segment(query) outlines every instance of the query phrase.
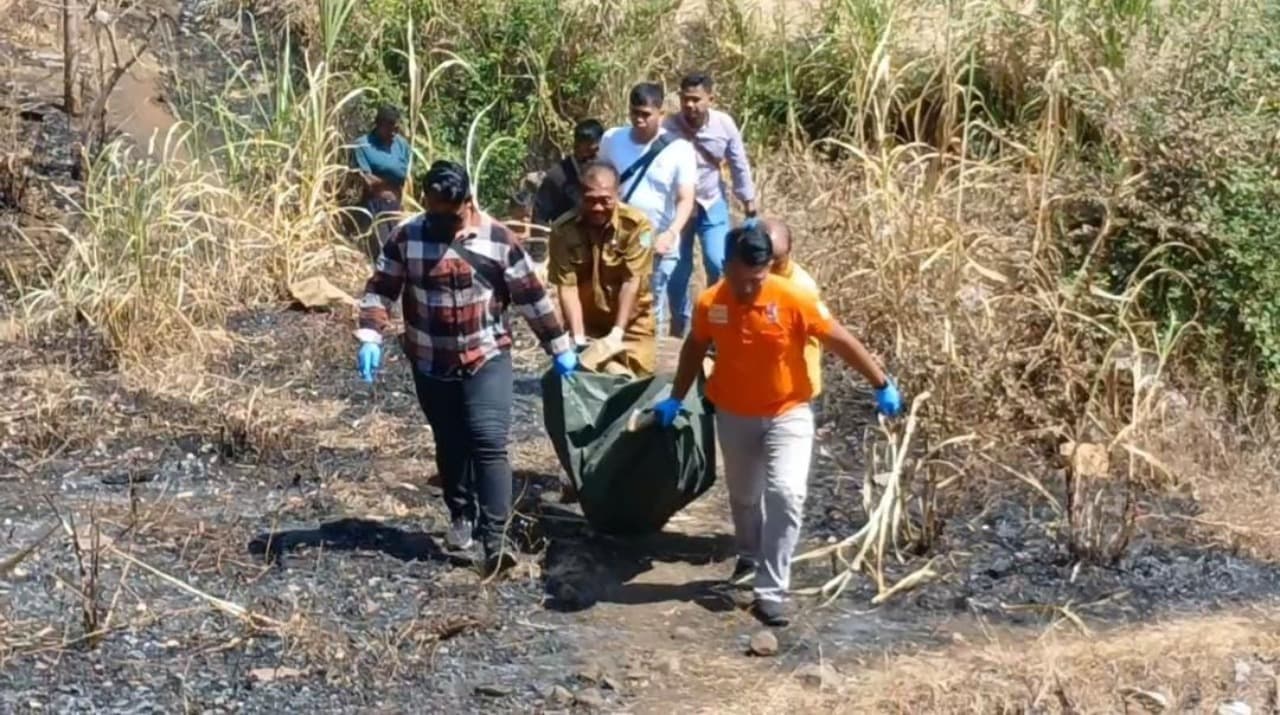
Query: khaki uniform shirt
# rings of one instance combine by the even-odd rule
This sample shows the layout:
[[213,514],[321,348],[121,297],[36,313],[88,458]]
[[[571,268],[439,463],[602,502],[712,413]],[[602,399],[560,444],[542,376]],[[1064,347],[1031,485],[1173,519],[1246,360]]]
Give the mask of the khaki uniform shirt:
[[620,202],[602,240],[593,240],[578,220],[578,212],[574,210],[562,216],[553,224],[549,239],[548,282],[561,290],[577,289],[582,307],[587,338],[603,338],[614,326],[619,297],[623,284],[637,277],[641,285],[631,317],[624,334],[625,361],[637,375],[652,374],[656,364],[656,342],[651,293],[648,287],[653,268],[652,244],[655,233],[645,214]]
[[[813,388],[813,397],[819,396],[822,389],[821,364],[821,344],[817,338],[809,337],[804,350],[804,357],[810,382]],[[774,274],[790,280],[815,298],[819,298],[819,288],[812,276],[794,261],[790,260],[783,272],[775,272]]]

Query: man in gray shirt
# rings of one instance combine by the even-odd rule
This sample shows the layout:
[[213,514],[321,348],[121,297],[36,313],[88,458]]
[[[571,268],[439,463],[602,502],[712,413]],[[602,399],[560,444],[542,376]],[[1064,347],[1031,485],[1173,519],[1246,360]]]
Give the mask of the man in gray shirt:
[[719,281],[722,271],[730,219],[728,202],[721,167],[728,163],[736,195],[748,218],[756,216],[755,189],[742,135],[731,116],[712,107],[714,100],[714,82],[708,74],[694,73],[683,77],[680,84],[680,112],[667,118],[663,128],[687,140],[695,146],[697,163],[696,208],[682,233],[678,262],[668,283],[668,296],[672,310],[672,334],[682,335],[687,331],[692,310],[689,287],[693,269],[693,239],[699,237],[708,286]]

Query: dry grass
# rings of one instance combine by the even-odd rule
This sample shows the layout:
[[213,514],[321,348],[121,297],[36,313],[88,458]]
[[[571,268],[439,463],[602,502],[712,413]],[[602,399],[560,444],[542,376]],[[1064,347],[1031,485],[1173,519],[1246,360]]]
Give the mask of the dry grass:
[[963,635],[955,633],[953,644],[922,652],[892,653],[854,665],[842,664],[827,687],[819,689],[780,667],[764,675],[737,662],[706,662],[706,668],[723,686],[725,677],[731,679],[738,697],[714,704],[690,705],[686,713],[771,713],[784,711],[839,713],[1101,713],[1214,712],[1220,703],[1243,702],[1258,712],[1272,712],[1277,706],[1277,679],[1271,654],[1280,644],[1274,611],[1256,611],[1173,618],[1086,636],[1067,624],[1039,633],[978,629]]
[[[1215,708],[1220,701],[1240,699],[1258,709],[1276,708],[1276,683],[1273,671],[1254,655],[1273,652],[1280,643],[1272,611],[1181,618],[1084,637],[1072,629],[1052,630],[1030,643],[1023,634],[988,635],[931,654],[892,657],[855,677],[847,694],[848,701],[861,704],[851,711],[927,712],[1004,712],[1043,709],[1048,712],[1143,712],[1143,693],[1160,693],[1171,710]],[[1237,681],[1236,663],[1252,664],[1252,671]]]

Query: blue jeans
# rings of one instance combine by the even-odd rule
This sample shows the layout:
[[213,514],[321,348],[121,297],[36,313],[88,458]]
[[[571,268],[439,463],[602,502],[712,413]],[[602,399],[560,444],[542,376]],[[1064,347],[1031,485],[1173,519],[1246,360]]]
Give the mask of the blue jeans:
[[668,319],[668,306],[674,304],[668,299],[671,292],[671,282],[673,275],[678,268],[679,256],[655,256],[653,273],[651,279],[651,289],[653,297],[653,312],[656,331],[659,336],[666,334],[664,330]]
[[679,316],[673,317],[672,334],[683,336],[688,328],[692,314],[692,298],[690,294],[690,283],[693,272],[693,245],[695,234],[700,241],[704,268],[708,287],[717,282],[722,275],[726,249],[727,236],[730,226],[729,206],[723,198],[705,210],[701,204],[697,204],[694,214],[682,233],[680,248],[676,264],[667,284],[668,298],[671,305],[678,306]]

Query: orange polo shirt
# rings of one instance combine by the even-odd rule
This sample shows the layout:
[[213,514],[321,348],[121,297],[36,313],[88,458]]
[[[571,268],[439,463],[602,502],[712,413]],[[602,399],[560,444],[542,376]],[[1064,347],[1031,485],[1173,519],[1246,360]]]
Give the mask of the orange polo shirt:
[[759,294],[752,304],[739,304],[725,282],[721,281],[701,294],[694,309],[691,330],[694,339],[712,342],[716,349],[715,367],[707,384],[707,396],[717,408],[742,416],[774,417],[808,401],[816,394],[805,357],[806,344],[811,337],[826,338],[836,323],[818,297],[785,278],[771,275],[766,278]]
[[[806,363],[813,389],[813,397],[817,397],[821,392],[822,387],[821,372],[821,354],[822,350],[820,342],[816,337],[810,337],[807,342],[805,353]],[[793,260],[790,260],[783,271],[773,271],[774,274],[790,280],[803,289],[815,296],[820,296],[819,287],[810,274]]]

